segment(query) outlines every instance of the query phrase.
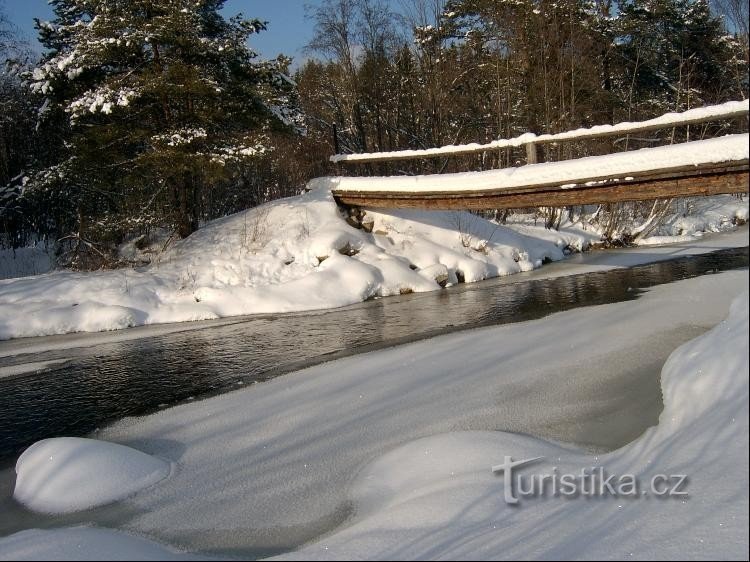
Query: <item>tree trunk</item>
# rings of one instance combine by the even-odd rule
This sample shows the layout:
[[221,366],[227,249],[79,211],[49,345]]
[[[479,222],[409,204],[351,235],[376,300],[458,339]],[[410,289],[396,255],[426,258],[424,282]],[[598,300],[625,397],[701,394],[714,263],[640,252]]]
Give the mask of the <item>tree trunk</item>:
[[184,239],[197,230],[197,222],[191,202],[190,191],[187,185],[187,181],[183,180],[177,189],[178,200],[177,231],[180,237]]

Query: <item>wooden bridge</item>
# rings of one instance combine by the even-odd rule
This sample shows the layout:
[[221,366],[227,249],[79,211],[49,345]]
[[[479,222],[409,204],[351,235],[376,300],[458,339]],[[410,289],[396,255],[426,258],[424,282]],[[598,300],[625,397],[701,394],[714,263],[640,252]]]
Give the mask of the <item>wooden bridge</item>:
[[749,107],[747,100],[669,114],[644,122],[602,126],[548,135],[526,134],[513,139],[502,139],[490,143],[382,153],[335,155],[330,159],[339,166],[356,163],[367,164],[446,157],[493,152],[511,147],[526,147],[526,166],[476,172],[411,176],[321,177],[338,203],[345,206],[381,208],[460,209],[498,209],[540,207],[557,207],[715,194],[747,193],[750,176],[748,162],[748,133],[743,133],[658,147],[548,163],[537,163],[537,146],[548,144],[625,135],[719,121],[739,120],[746,125]]

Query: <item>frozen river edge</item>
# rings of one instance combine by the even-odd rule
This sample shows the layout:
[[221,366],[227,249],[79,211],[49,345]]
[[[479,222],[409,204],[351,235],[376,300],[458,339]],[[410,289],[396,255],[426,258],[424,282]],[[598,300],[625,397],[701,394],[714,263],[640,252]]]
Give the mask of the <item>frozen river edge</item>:
[[[536,321],[460,333],[322,365],[276,379],[267,384],[135,420],[125,420],[103,431],[100,438],[126,444],[175,463],[178,468],[171,480],[121,503],[127,517],[116,516],[112,526],[196,550],[252,555],[284,550],[313,538],[349,512],[352,481],[370,462],[393,449],[424,437],[467,430],[505,429],[497,402],[510,390],[518,393],[543,381],[558,381],[547,391],[563,397],[572,372],[581,372],[598,363],[600,374],[614,354],[637,361],[637,346],[646,341],[655,341],[679,325],[708,329],[724,317],[731,301],[747,284],[747,271],[708,276],[654,288],[636,301],[569,311]],[[576,405],[560,400],[557,412],[547,407],[535,412],[520,408],[528,417],[567,416]],[[506,409],[523,402],[505,400]],[[374,557],[388,557],[392,549]]]

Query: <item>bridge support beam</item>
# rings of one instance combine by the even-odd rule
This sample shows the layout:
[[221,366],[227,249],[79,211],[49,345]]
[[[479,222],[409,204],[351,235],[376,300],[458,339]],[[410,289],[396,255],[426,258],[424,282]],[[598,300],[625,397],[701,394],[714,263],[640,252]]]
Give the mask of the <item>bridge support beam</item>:
[[743,165],[707,170],[688,170],[677,173],[673,172],[663,176],[655,175],[627,180],[608,180],[588,181],[584,184],[569,188],[557,186],[534,186],[477,191],[395,193],[391,192],[375,192],[333,191],[334,198],[340,205],[367,208],[407,208],[431,210],[443,210],[458,209],[462,210],[513,209],[535,207],[560,207],[658,199],[665,198],[740,193],[747,193],[749,180],[748,165]]

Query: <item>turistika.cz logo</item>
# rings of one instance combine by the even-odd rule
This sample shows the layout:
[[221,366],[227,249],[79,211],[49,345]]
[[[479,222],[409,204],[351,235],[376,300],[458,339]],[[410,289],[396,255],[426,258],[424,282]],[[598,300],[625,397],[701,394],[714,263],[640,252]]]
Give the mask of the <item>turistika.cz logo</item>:
[[522,475],[518,472],[523,467],[542,462],[543,457],[514,461],[511,456],[504,456],[504,463],[492,467],[492,472],[504,477],[504,501],[511,505],[518,505],[521,499],[544,497],[560,497],[570,499],[582,497],[587,498],[601,497],[624,498],[639,498],[651,496],[659,498],[676,498],[685,499],[688,495],[686,489],[688,482],[688,475],[675,475],[655,474],[645,487],[640,479],[632,474],[609,474],[604,467],[585,467],[576,473],[561,473],[557,467],[543,474]]

